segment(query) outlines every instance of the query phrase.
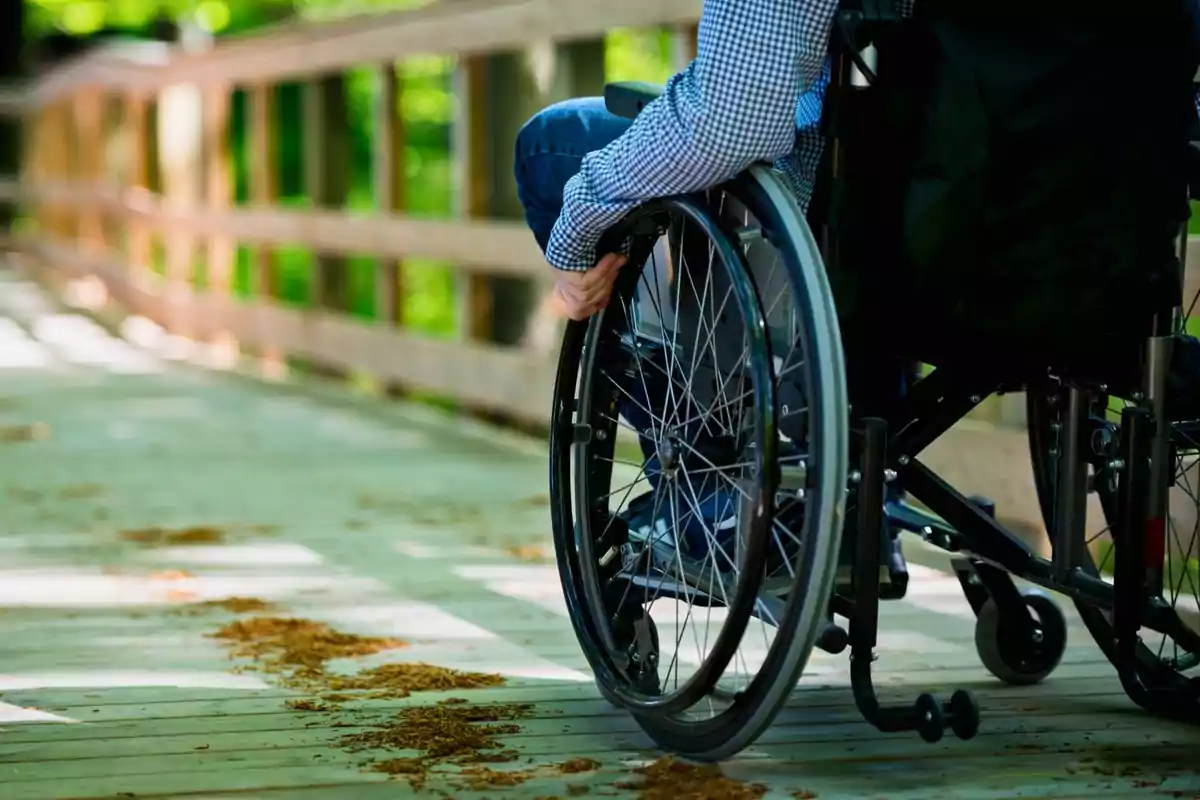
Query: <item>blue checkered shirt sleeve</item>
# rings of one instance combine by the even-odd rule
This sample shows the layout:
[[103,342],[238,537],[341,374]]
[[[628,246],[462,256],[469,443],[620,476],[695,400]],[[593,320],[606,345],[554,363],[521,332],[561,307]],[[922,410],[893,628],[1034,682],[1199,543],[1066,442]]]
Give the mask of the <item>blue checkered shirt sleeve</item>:
[[808,191],[820,154],[821,140],[813,125],[805,126],[801,115],[819,119],[820,99],[828,79],[826,68],[828,37],[839,0],[706,0],[699,27],[697,57],[686,69],[668,81],[663,95],[643,109],[627,132],[608,146],[585,157],[580,172],[565,185],[563,210],[551,234],[545,256],[552,266],[566,270],[584,270],[595,264],[597,243],[604,232],[640,203],[653,198],[704,189],[729,179],[757,160],[776,162],[799,190]]

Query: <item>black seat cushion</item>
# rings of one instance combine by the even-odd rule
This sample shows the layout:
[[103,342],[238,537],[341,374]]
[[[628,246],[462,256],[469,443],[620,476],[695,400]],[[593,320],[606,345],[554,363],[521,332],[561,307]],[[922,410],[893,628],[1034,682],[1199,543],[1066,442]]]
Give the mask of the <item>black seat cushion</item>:
[[838,246],[828,257],[848,337],[886,338],[911,355],[935,363],[986,353],[989,359],[1019,363],[1084,358],[1145,336],[1152,315],[1179,302],[1179,271],[1172,242],[1186,218],[1188,143],[1194,112],[1191,83],[1197,66],[1193,0],[1169,9],[1069,21],[951,19],[917,20],[891,27],[877,37],[878,77],[872,89],[831,93],[829,114],[844,157],[842,175],[830,184],[825,212]]

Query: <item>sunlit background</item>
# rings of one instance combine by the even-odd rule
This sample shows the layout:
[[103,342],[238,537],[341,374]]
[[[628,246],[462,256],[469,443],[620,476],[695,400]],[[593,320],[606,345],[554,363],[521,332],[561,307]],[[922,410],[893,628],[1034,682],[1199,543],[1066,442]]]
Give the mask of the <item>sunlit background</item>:
[[[37,56],[53,49],[76,49],[82,42],[175,37],[202,47],[206,38],[234,36],[294,20],[316,21],[425,6],[426,0],[78,0],[28,0],[25,27],[33,42],[34,64],[48,60]],[[405,212],[417,215],[450,216],[453,207],[451,128],[455,111],[452,92],[454,57],[430,55],[406,59],[398,65],[401,117],[404,123]],[[404,318],[408,327],[432,335],[451,336],[456,326],[452,271],[428,260],[408,259],[405,264]],[[353,155],[347,206],[351,210],[372,208],[371,155],[373,73],[368,66],[343,73]],[[605,78],[662,81],[672,72],[670,33],[665,30],[612,30],[605,39]],[[285,206],[305,206],[303,167],[302,85],[282,84],[277,91],[280,162],[278,204]],[[280,300],[299,303],[308,297],[313,254],[298,247],[282,247],[277,251]],[[232,97],[231,133],[237,203],[246,202],[249,185],[246,94],[240,90]],[[362,317],[374,316],[373,258],[349,257],[347,310]],[[247,247],[239,249],[233,288],[243,294],[249,290],[252,258]],[[69,45],[59,41],[66,36],[81,42]],[[155,268],[162,270],[161,252]]]

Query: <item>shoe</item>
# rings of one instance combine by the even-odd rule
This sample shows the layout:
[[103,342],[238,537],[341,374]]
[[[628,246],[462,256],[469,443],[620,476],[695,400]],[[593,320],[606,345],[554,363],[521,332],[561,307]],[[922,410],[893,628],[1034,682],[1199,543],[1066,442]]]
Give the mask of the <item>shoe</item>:
[[651,543],[656,546],[678,547],[681,553],[691,559],[702,560],[713,554],[714,539],[719,552],[716,556],[717,569],[724,571],[735,565],[733,550],[737,525],[737,508],[735,499],[728,493],[718,490],[709,493],[697,502],[691,502],[689,498],[677,498],[678,508],[672,508],[669,498],[652,491],[634,498],[620,516],[626,524],[631,538]]

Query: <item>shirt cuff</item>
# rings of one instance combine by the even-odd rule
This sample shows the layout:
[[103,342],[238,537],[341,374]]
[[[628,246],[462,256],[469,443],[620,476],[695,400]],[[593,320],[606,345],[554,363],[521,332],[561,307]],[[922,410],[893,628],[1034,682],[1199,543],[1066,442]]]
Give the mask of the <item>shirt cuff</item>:
[[592,234],[579,230],[577,226],[573,225],[568,215],[564,212],[555,223],[549,238],[545,255],[549,264],[556,269],[568,271],[584,271],[593,267],[596,259],[595,250],[601,234]]

